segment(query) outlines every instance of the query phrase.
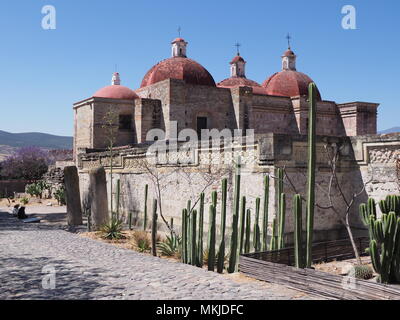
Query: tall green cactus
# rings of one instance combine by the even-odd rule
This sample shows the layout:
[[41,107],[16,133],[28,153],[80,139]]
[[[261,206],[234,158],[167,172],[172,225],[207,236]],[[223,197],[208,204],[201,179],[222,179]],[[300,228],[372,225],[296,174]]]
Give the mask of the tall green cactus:
[[[381,220],[374,221],[373,230],[375,237],[377,238],[370,241],[370,253],[374,269],[379,275],[378,281],[385,283],[392,283],[400,281],[400,256],[399,258],[400,250],[400,217],[396,217],[396,212],[391,212],[385,217],[385,221]],[[378,250],[379,242],[381,242],[380,246],[380,250]]]
[[251,238],[251,213],[250,209],[247,209],[246,214],[246,225],[245,236],[244,249],[244,253],[248,253],[250,252]]
[[286,196],[283,192],[280,197],[280,201],[279,210],[280,208],[279,215],[279,220],[278,239],[278,249],[283,249],[285,245],[284,242],[285,223],[286,217]]
[[198,260],[197,258],[196,239],[196,230],[197,214],[197,210],[193,210],[192,212],[191,223],[191,265],[196,265]]
[[395,212],[398,216],[400,213],[400,196],[392,195],[388,195],[385,200],[383,200],[379,201],[379,206],[381,210],[381,212],[387,214],[390,212]]
[[263,222],[262,226],[263,230],[262,233],[263,237],[262,246],[262,250],[265,251],[267,250],[268,223],[269,197],[269,175],[264,176],[264,187],[263,208]]
[[272,224],[272,232],[270,242],[270,249],[271,251],[279,249],[278,248],[278,236],[276,234],[277,221],[276,218],[274,218]]
[[157,201],[155,198],[153,201],[153,205],[152,224],[151,238],[152,242],[152,252],[153,256],[157,256],[157,245],[156,247],[157,241],[156,242],[157,236],[157,217],[158,219],[157,210]]
[[227,194],[227,186],[228,182],[226,178],[225,177],[222,181],[222,189],[221,210],[221,235],[220,233],[221,240],[218,252],[217,268],[217,272],[219,273],[223,273],[225,258],[225,238],[226,220],[226,216]]
[[145,231],[147,227],[147,206],[148,190],[148,184],[146,184],[145,187],[145,191],[144,208],[144,213],[143,226],[143,230]]
[[302,232],[302,202],[301,195],[297,194],[293,197],[293,202],[294,224],[294,239],[295,261],[295,266],[298,268],[304,268],[304,257],[303,253]]
[[214,271],[215,265],[215,252],[216,232],[216,211],[214,206],[210,204],[209,213],[209,222],[208,243],[208,270],[210,271]]
[[198,268],[203,266],[203,234],[204,214],[204,203],[205,195],[206,194],[202,193],[200,194],[199,221],[198,241],[197,264]]
[[187,263],[190,264],[191,264],[192,252],[191,254],[192,244],[192,238],[191,233],[192,231],[190,225],[191,227],[191,215],[192,211],[191,204],[191,200],[188,200],[187,203],[187,226],[186,230],[187,244]]
[[253,244],[255,251],[255,252],[259,252],[261,249],[261,239],[259,223],[260,205],[261,199],[256,197],[255,221],[254,223],[253,234]]
[[241,174],[240,176],[241,165],[240,158],[239,156],[235,171],[234,202],[232,218],[232,233],[230,247],[230,253],[228,271],[230,273],[234,273],[237,269],[237,259],[238,237],[238,224],[239,216],[240,186]]
[[242,254],[244,249],[244,242],[245,228],[245,224],[246,206],[246,197],[244,196],[242,196],[241,206],[240,215],[240,230],[239,249],[239,254]]
[[119,220],[120,206],[120,194],[121,188],[120,179],[117,179],[116,184],[116,214],[117,220]]
[[187,254],[188,256],[187,249],[187,241],[188,243],[187,236],[187,209],[183,209],[182,212],[182,220],[181,241],[181,245],[182,247],[181,252],[182,262],[186,264],[187,262]]
[[315,175],[316,153],[316,112],[317,92],[317,88],[315,83],[310,83],[308,89],[309,97],[308,95],[309,103],[308,128],[308,159],[307,182],[307,241],[306,262],[306,266],[310,268],[312,264],[312,253],[314,221],[315,193]]

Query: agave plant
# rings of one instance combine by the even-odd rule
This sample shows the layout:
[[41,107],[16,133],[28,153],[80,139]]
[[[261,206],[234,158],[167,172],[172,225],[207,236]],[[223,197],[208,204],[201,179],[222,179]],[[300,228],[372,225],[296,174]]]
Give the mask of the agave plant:
[[165,240],[157,243],[157,247],[161,254],[161,255],[166,256],[175,256],[178,252],[180,248],[181,242],[181,237],[173,233],[169,236],[168,237],[167,235]]
[[123,226],[123,222],[114,216],[110,221],[110,222],[103,225],[100,230],[103,238],[106,239],[110,240],[114,240],[123,239],[124,237],[123,233],[122,232]]

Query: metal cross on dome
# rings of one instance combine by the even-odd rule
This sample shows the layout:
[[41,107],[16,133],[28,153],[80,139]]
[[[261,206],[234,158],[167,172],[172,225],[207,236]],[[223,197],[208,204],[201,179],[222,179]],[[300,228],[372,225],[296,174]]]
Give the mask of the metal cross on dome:
[[291,49],[290,42],[290,41],[292,38],[289,33],[288,33],[286,37],[286,38],[288,42],[288,48]]
[[235,45],[235,46],[237,49],[237,55],[239,55],[239,49],[241,46],[241,44],[237,42]]
[[179,26],[177,30],[178,32],[179,37],[181,37],[181,27]]

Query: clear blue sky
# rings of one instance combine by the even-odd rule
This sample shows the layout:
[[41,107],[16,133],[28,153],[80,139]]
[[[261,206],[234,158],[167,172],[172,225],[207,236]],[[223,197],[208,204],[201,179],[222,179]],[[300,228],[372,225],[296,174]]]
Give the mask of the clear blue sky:
[[[286,48],[286,35],[289,31],[293,37],[292,48],[298,56],[297,69],[310,75],[318,85],[324,99],[340,102],[363,101],[380,103],[378,128],[383,129],[400,125],[399,85],[400,65],[399,53],[400,11],[400,0],[301,0],[297,0],[197,1],[87,0],[83,1],[69,0],[2,0],[0,6],[0,69],[2,73],[0,80],[0,130],[15,132],[37,131],[63,135],[72,135],[73,129],[72,103],[91,96],[98,89],[109,84],[116,63],[124,85],[137,89],[147,70],[157,62],[170,56],[170,41],[177,36],[177,27],[182,26],[182,36],[189,42],[188,55],[206,67],[218,82],[229,75],[228,63],[235,53],[234,43],[238,41],[242,44],[241,53],[247,61],[247,77],[260,82],[273,73],[280,70],[280,56]],[[49,4],[54,5],[57,11],[57,30],[45,30],[41,29],[42,7]],[[348,4],[355,6],[357,13],[357,30],[345,30],[341,27],[342,7]]]

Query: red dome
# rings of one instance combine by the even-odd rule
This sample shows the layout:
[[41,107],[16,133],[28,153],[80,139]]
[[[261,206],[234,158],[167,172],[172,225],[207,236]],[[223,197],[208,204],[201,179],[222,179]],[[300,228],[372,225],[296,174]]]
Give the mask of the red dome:
[[252,80],[242,77],[231,77],[222,81],[217,84],[218,87],[224,87],[228,88],[241,86],[256,87],[262,87],[258,83]]
[[235,63],[241,61],[239,62],[244,62],[245,64],[245,60],[240,55],[236,55],[232,60],[230,63],[231,64]]
[[[297,96],[308,96],[308,86],[313,80],[309,77],[303,73],[291,70],[285,70],[280,72],[276,73],[266,80],[262,85],[266,90],[267,95],[273,95],[290,97]],[[321,101],[321,96],[319,91],[317,89],[317,99]]]
[[107,98],[117,99],[132,100],[140,97],[134,92],[134,91],[127,87],[119,85],[111,85],[103,88],[97,91],[92,97]]
[[215,82],[213,78],[209,72],[197,62],[191,59],[182,57],[173,57],[162,61],[157,64],[150,69],[142,80],[141,87],[145,87],[153,84],[170,78],[183,80],[189,84],[215,86]]

